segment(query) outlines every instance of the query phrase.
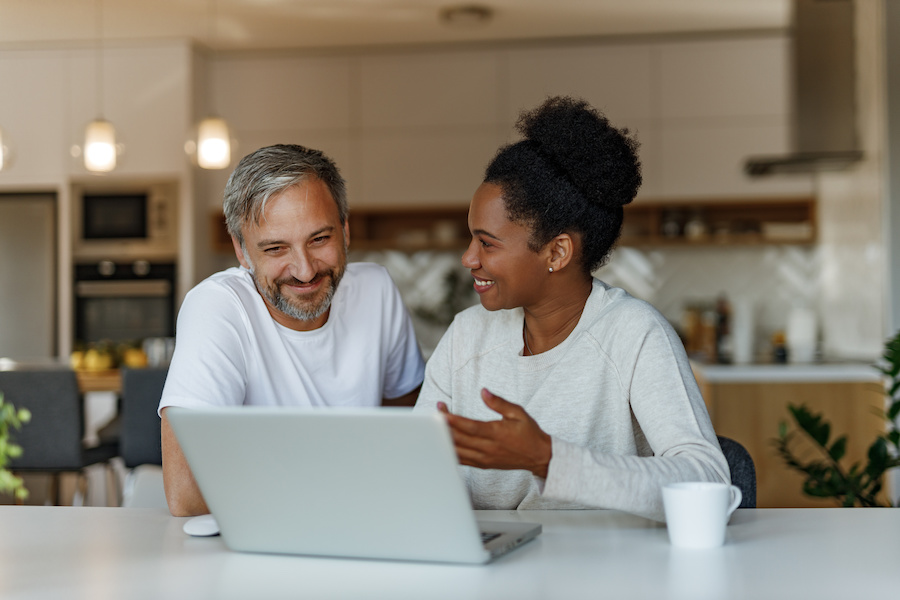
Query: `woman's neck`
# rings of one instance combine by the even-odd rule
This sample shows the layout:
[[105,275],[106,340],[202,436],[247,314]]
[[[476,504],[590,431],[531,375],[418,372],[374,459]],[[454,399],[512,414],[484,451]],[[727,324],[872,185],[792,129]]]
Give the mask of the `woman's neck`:
[[538,354],[548,351],[563,342],[574,329],[579,321],[592,288],[592,277],[567,285],[562,284],[543,303],[533,307],[524,307],[523,339],[525,343],[525,354]]

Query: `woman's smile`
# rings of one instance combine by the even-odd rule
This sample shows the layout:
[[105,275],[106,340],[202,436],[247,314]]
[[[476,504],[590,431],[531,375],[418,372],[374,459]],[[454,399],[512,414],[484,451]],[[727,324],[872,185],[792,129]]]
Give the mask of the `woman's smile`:
[[495,282],[492,280],[483,280],[473,276],[474,278],[474,288],[477,294],[481,294],[485,292],[493,286]]

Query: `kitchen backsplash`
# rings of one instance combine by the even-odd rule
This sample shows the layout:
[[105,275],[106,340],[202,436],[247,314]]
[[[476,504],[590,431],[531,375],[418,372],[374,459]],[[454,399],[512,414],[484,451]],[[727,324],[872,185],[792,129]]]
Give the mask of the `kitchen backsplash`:
[[[761,357],[768,356],[771,336],[776,331],[786,329],[789,311],[794,307],[812,308],[817,314],[821,272],[820,254],[815,248],[800,246],[638,249],[626,246],[615,250],[609,263],[596,272],[597,277],[653,304],[680,331],[683,312],[688,305],[711,304],[723,293],[732,304],[743,303],[753,314],[754,352]],[[391,251],[352,253],[351,260],[376,262],[385,266],[397,284],[411,312],[424,354],[429,357],[455,312],[478,302],[471,286],[471,275],[460,264],[460,253],[430,251],[411,254]]]

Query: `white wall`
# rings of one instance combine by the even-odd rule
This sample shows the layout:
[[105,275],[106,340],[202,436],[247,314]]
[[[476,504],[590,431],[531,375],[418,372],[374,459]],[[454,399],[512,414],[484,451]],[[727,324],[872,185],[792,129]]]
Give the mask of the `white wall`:
[[865,159],[847,172],[819,174],[816,180],[820,226],[820,249],[822,253],[822,293],[820,304],[825,350],[831,354],[869,361],[881,356],[886,330],[888,300],[886,262],[889,256],[885,238],[885,154],[887,146],[887,107],[885,103],[885,44],[883,28],[884,16],[881,2],[856,2],[856,41],[858,134]]

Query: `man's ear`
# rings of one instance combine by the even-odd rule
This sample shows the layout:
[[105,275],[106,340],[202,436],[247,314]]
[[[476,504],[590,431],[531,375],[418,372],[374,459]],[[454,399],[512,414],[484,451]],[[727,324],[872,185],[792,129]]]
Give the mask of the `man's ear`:
[[349,248],[350,243],[349,224],[349,219],[347,219],[343,226],[344,242],[345,250]]
[[245,256],[240,242],[239,242],[235,236],[231,236],[232,241],[236,256],[238,260],[241,265],[249,270],[250,269],[250,265]]

